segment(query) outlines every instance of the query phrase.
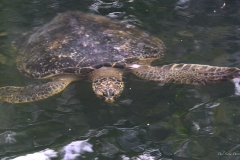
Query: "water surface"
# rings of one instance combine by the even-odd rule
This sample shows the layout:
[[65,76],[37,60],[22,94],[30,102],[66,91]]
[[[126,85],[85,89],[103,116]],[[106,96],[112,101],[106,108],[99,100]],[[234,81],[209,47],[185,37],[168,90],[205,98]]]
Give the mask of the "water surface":
[[[61,159],[69,160],[78,159],[91,159],[100,160],[111,159],[132,160],[179,159],[183,160],[196,159],[240,159],[240,153],[239,143],[240,139],[239,121],[240,113],[240,97],[235,95],[235,87],[231,82],[202,86],[182,85],[172,84],[164,85],[138,79],[130,74],[124,77],[125,89],[118,101],[112,104],[106,104],[96,97],[91,88],[91,82],[77,82],[72,84],[62,93],[42,101],[25,104],[11,104],[0,102],[0,155],[4,160],[11,159],[34,159],[38,158]],[[15,66],[15,60],[18,50],[12,45],[16,39],[25,33],[48,22],[59,13],[76,10],[105,16],[126,23],[134,25],[162,39],[168,48],[167,55],[160,61],[155,62],[154,65],[159,65],[173,63],[195,63],[222,66],[239,67],[240,57],[239,47],[240,37],[239,19],[240,15],[240,5],[239,1],[207,0],[82,0],[35,0],[31,1],[25,0],[1,0],[0,8],[0,86],[12,85],[21,86],[41,83],[25,77],[18,72]]]

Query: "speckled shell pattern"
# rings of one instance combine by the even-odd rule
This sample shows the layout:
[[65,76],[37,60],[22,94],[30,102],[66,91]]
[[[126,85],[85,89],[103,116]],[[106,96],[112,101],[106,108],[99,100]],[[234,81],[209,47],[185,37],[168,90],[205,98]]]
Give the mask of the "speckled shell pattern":
[[165,46],[161,40],[142,31],[134,26],[118,22],[102,16],[87,14],[80,12],[68,12],[59,14],[49,23],[32,31],[30,35],[25,37],[19,50],[19,55],[17,59],[17,66],[20,72],[29,77],[38,79],[45,78],[50,78],[56,75],[63,74],[86,75],[94,70],[104,66],[107,67],[124,68],[127,63],[133,63],[139,60],[151,58],[159,58],[163,56],[165,52]]

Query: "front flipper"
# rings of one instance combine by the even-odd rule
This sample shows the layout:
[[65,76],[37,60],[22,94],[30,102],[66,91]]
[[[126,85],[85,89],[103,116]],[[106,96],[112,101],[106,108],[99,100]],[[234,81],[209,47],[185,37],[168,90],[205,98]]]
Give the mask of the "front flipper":
[[70,80],[60,80],[56,81],[50,82],[44,84],[35,86],[17,87],[11,86],[1,87],[0,90],[0,100],[11,103],[23,103],[41,100],[47,98],[56,94],[60,92],[66,88],[72,81]]
[[150,80],[157,81],[163,83],[171,83],[190,84],[206,84],[219,82],[232,80],[233,78],[240,77],[240,71],[238,68],[224,67],[219,67],[206,65],[188,64],[172,64],[168,65],[165,65],[161,67],[142,66],[134,67],[133,66],[132,72],[140,78]]

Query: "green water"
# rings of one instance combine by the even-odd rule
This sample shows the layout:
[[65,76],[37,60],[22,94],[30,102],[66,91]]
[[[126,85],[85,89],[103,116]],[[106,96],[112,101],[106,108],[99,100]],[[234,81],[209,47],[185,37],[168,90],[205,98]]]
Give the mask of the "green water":
[[[162,159],[166,160],[215,159],[240,159],[240,127],[240,97],[235,95],[234,86],[231,82],[202,86],[169,84],[163,85],[138,79],[134,76],[129,74],[124,76],[125,89],[118,101],[112,104],[106,104],[96,97],[91,88],[91,83],[82,81],[71,84],[64,92],[48,99],[37,102],[25,104],[11,104],[0,102],[0,156],[3,160],[16,158],[22,156],[34,157],[39,159],[43,156],[55,159],[86,159],[103,160],[107,159],[140,160]],[[195,63],[222,66],[239,67],[240,57],[239,47],[240,35],[239,21],[240,13],[238,1],[225,1],[225,6],[223,0],[184,0],[92,0],[35,0],[31,1],[23,0],[0,0],[0,87],[10,85],[21,86],[39,83],[34,80],[26,78],[18,72],[15,66],[15,59],[18,52],[12,45],[17,38],[22,34],[48,22],[59,13],[75,10],[107,16],[125,23],[132,24],[162,39],[168,48],[167,54],[164,59],[153,64],[158,65],[173,63]],[[67,158],[66,146],[75,146],[75,150],[70,147]],[[44,153],[40,154],[44,150],[48,148],[49,154]]]

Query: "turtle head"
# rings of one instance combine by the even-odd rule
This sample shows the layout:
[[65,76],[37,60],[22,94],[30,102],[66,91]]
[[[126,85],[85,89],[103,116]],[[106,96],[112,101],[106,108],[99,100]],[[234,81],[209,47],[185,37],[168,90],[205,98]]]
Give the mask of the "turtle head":
[[92,84],[93,89],[96,95],[101,98],[104,99],[105,102],[110,103],[114,102],[120,95],[124,88],[124,84],[123,84],[122,80],[117,77],[113,76],[110,76],[106,77],[100,77],[94,80]]

